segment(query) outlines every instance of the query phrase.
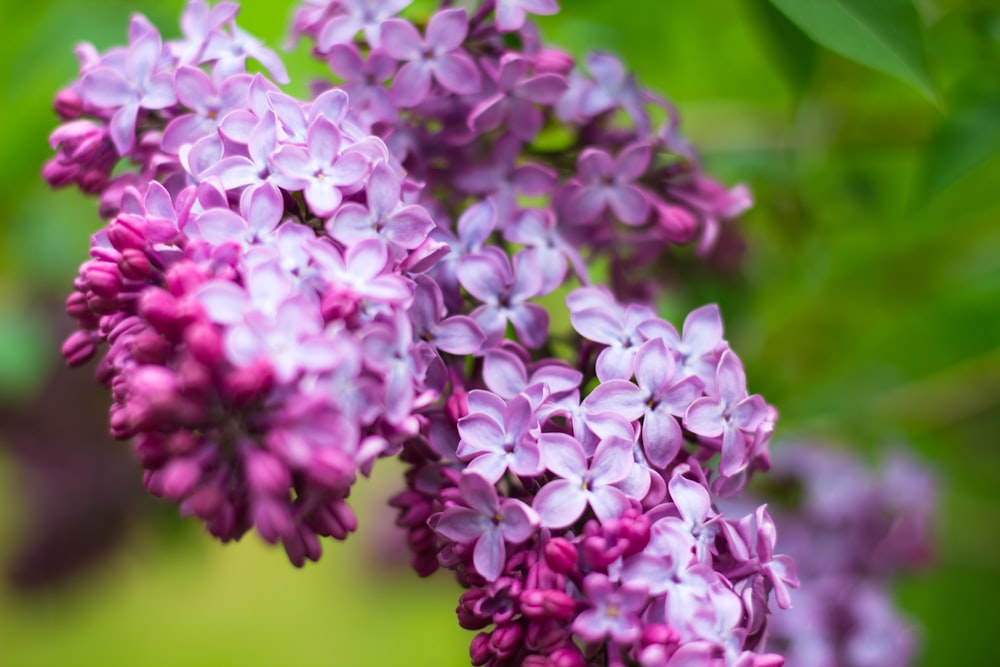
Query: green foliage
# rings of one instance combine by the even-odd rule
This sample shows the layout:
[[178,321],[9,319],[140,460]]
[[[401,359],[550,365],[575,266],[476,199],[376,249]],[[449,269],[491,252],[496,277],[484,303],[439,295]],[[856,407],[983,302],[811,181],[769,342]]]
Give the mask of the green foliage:
[[817,42],[849,58],[907,81],[933,100],[935,96],[934,86],[928,73],[919,17],[911,0],[770,0],[774,5]]

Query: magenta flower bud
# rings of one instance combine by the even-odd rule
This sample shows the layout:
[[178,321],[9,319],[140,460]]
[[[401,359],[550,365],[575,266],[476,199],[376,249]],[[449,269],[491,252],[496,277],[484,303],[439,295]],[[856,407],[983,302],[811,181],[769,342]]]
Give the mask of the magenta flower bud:
[[245,407],[262,397],[271,389],[274,383],[273,371],[268,363],[264,361],[260,361],[245,367],[233,369],[225,378],[225,396],[234,407]]
[[114,219],[108,227],[108,239],[112,246],[121,251],[128,249],[143,249],[147,246],[146,224],[144,219],[138,216],[123,214]]
[[151,278],[154,274],[151,263],[145,253],[138,249],[128,248],[122,251],[122,256],[118,263],[118,268],[121,275],[128,279],[133,280],[142,281]]
[[436,533],[428,527],[424,526],[413,529],[408,533],[407,542],[414,551],[419,553],[433,548],[436,543]]
[[680,244],[688,243],[694,240],[698,231],[697,219],[687,210],[680,207],[667,204],[657,206],[657,223],[669,241]]
[[248,448],[243,460],[247,479],[253,491],[261,494],[278,495],[287,491],[291,485],[291,476],[287,467],[278,458],[271,454],[260,450],[253,450]]
[[490,636],[489,645],[495,655],[501,658],[507,658],[513,655],[520,646],[524,636],[524,631],[521,624],[514,622],[499,625],[494,629]]
[[489,646],[490,634],[484,632],[477,635],[473,639],[470,645],[470,652],[471,664],[478,667],[487,663],[493,656]]
[[137,429],[131,410],[123,406],[113,405],[109,412],[109,425],[110,431],[113,437],[120,440],[128,439],[137,433]]
[[128,342],[129,351],[134,359],[141,364],[163,364],[166,360],[171,348],[170,344],[160,335],[152,331],[146,331],[130,338]]
[[274,543],[285,538],[294,538],[296,534],[295,524],[290,512],[286,506],[269,498],[264,497],[256,500],[253,505],[253,520],[259,533],[267,542]]
[[550,653],[563,644],[567,637],[567,632],[561,623],[554,621],[541,621],[529,624],[524,640],[526,645],[529,649],[543,653]]
[[214,484],[205,484],[196,489],[185,502],[184,506],[186,510],[206,521],[220,513],[226,502],[223,492]]
[[92,314],[87,305],[86,295],[79,291],[75,291],[69,295],[66,301],[66,313],[75,319],[80,320],[88,320],[92,318]]
[[160,468],[168,459],[168,453],[161,436],[157,434],[145,434],[134,441],[133,448],[141,464],[144,468],[151,469]]
[[476,609],[483,599],[487,597],[487,592],[481,588],[474,588],[463,593],[460,598],[456,613],[461,627],[470,631],[480,630],[492,624],[492,619],[477,612]]
[[574,66],[574,60],[571,55],[561,50],[553,48],[543,48],[535,57],[534,61],[536,74],[551,73],[567,75]]
[[180,458],[172,460],[159,470],[150,475],[147,486],[151,493],[175,502],[182,500],[192,492],[201,478],[201,465],[195,460],[184,458]]
[[554,590],[543,590],[535,589],[523,591],[519,598],[521,611],[527,616],[534,618],[544,618],[548,617],[567,620],[573,616],[576,610],[576,603],[571,596],[562,591]]
[[93,332],[87,331],[76,331],[68,337],[62,346],[61,353],[69,366],[78,366],[83,364],[90,360],[94,355],[97,349],[97,340]]
[[53,159],[45,163],[42,170],[42,176],[50,186],[57,188],[68,185],[76,180],[80,172],[79,166],[60,163],[57,159]]
[[119,311],[120,307],[118,299],[113,297],[107,297],[101,296],[94,292],[91,292],[86,295],[87,305],[90,311],[97,315],[111,315]]
[[108,185],[109,177],[106,172],[96,169],[91,169],[82,173],[78,180],[81,190],[88,194],[99,194]]
[[105,262],[92,262],[87,266],[84,276],[87,283],[91,290],[99,296],[109,298],[116,297],[121,290],[122,278],[121,273],[115,265]]
[[563,538],[553,538],[544,546],[544,555],[546,564],[557,574],[570,574],[576,570],[578,556],[576,547],[570,542]]
[[203,273],[194,263],[182,262],[171,267],[164,277],[167,288],[173,295],[178,296],[189,294],[193,292],[204,283],[206,279]]
[[652,624],[644,626],[642,634],[641,641],[643,646],[656,645],[672,645],[680,642],[681,636],[677,630],[665,624]]
[[83,112],[83,101],[77,93],[68,89],[64,89],[57,93],[54,100],[54,108],[56,112],[62,120],[66,121],[75,119],[81,116]]
[[783,667],[785,660],[783,656],[777,654],[767,653],[754,656],[753,661],[753,667]]
[[339,491],[348,489],[356,478],[356,469],[353,462],[341,451],[330,448],[320,449],[314,453],[305,471],[310,479],[334,491]]
[[183,457],[193,454],[202,444],[199,438],[189,431],[178,431],[165,437],[164,444],[165,449],[173,456]]
[[585,667],[586,662],[581,652],[576,646],[569,645],[564,647],[557,649],[549,655],[549,659],[551,667]]
[[196,322],[186,329],[184,333],[184,340],[194,358],[203,365],[210,367],[215,367],[221,364],[224,359],[223,343],[221,334],[215,326],[206,322]]
[[179,331],[178,314],[178,302],[174,296],[162,288],[151,288],[143,291],[139,301],[139,312],[143,318],[159,332],[170,338],[174,338]]

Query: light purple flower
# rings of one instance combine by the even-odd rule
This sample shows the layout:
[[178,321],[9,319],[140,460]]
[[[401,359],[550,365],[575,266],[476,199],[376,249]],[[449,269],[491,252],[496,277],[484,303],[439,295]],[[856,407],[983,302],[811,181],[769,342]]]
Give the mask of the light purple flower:
[[327,60],[333,73],[342,78],[345,82],[342,88],[350,98],[351,113],[356,114],[364,123],[393,122],[398,118],[398,112],[387,90],[382,84],[394,75],[396,68],[396,61],[383,50],[377,49],[370,52],[365,61],[354,44],[338,44],[330,50]]
[[159,33],[151,29],[133,42],[126,51],[121,70],[106,65],[93,68],[84,75],[81,85],[81,92],[83,99],[97,107],[114,111],[110,121],[111,138],[120,155],[127,155],[135,147],[135,126],[140,109],[163,109],[176,103],[176,95],[171,74],[165,71],[156,71],[162,50],[162,43]]
[[326,52],[335,45],[351,43],[358,32],[363,30],[367,41],[372,47],[380,46],[381,27],[384,22],[397,14],[410,4],[413,0],[339,0],[333,4],[343,11],[325,21],[317,36],[317,45],[321,52]]
[[297,146],[285,146],[273,156],[272,161],[281,176],[276,181],[288,190],[303,190],[305,199],[313,213],[320,217],[329,217],[336,212],[343,198],[342,189],[359,183],[367,174],[369,167],[368,159],[359,152],[343,148],[341,133],[334,124],[321,116],[315,120],[309,128],[307,144],[305,148]]
[[345,203],[327,224],[327,231],[333,238],[347,245],[352,245],[364,240],[378,238],[396,248],[412,250],[423,242],[435,225],[424,208],[418,205],[402,203],[401,179],[385,161],[375,164],[370,175],[366,190],[367,206],[352,202]]
[[469,116],[469,126],[481,133],[490,132],[505,123],[508,130],[520,140],[531,141],[536,137],[543,124],[543,113],[536,105],[552,105],[566,89],[567,85],[564,77],[551,73],[545,73],[527,77],[531,61],[517,54],[505,54],[500,60],[498,72],[490,61],[484,61],[483,65],[489,75],[496,83],[498,90],[496,94],[478,103]]
[[543,345],[548,333],[548,312],[540,306],[527,301],[540,293],[542,275],[525,252],[518,253],[514,258],[516,268],[512,270],[506,254],[494,247],[488,247],[482,253],[463,257],[458,264],[457,275],[463,287],[483,304],[472,311],[472,316],[486,333],[488,346],[496,345],[504,335],[508,322],[512,323],[522,343],[528,348],[537,348]]
[[644,588],[626,584],[616,588],[607,576],[597,573],[590,573],[584,580],[584,594],[591,607],[583,612],[574,620],[572,627],[574,633],[590,643],[609,638],[624,645],[629,645],[639,639],[643,625],[640,619],[640,615],[649,597]]
[[620,515],[631,504],[626,495],[614,485],[627,478],[633,465],[631,441],[615,437],[607,438],[599,444],[589,465],[582,446],[574,437],[560,433],[543,433],[539,441],[543,454],[543,466],[560,478],[546,484],[536,495],[533,505],[544,527],[556,529],[568,527],[578,519],[589,505],[599,520],[605,522]]
[[509,498],[499,499],[496,486],[474,471],[467,471],[459,478],[459,489],[468,508],[460,507],[450,507],[430,521],[432,528],[444,537],[463,544],[474,543],[473,554],[473,563],[477,571],[488,581],[494,581],[501,575],[506,559],[505,543],[518,544],[525,542],[537,529],[539,520],[535,511],[521,501]]
[[714,387],[719,356],[726,346],[723,336],[723,325],[718,306],[713,303],[691,311],[685,319],[683,327],[683,336],[679,336],[673,325],[661,319],[654,319],[639,326],[640,333],[647,338],[662,338],[674,352],[678,363],[678,371],[682,377],[694,376],[700,379],[706,387]]
[[572,194],[567,204],[565,213],[568,224],[587,224],[597,219],[609,208],[621,222],[634,226],[640,225],[648,219],[650,210],[650,198],[643,189],[633,183],[645,173],[650,163],[652,153],[650,145],[645,143],[635,143],[623,149],[617,158],[613,159],[607,152],[596,148],[585,149],[581,154],[578,161],[579,186]]
[[184,66],[177,69],[175,76],[175,88],[178,101],[193,112],[179,116],[171,121],[164,130],[162,145],[164,151],[176,153],[183,144],[192,144],[204,137],[213,136],[219,141],[217,131],[226,115],[230,112],[246,108],[248,89],[252,80],[248,74],[235,75],[224,80],[216,89],[208,75],[198,68]]
[[[470,413],[458,421],[458,429],[462,439],[457,452],[459,457],[469,461],[468,470],[477,472],[491,482],[496,483],[508,469],[518,476],[535,476],[543,470],[537,434],[538,422],[531,403],[525,395],[519,394],[506,403],[501,399],[487,392],[476,390],[470,397]],[[473,410],[472,397],[485,405],[490,412],[477,412]]]
[[586,338],[606,346],[598,357],[596,367],[598,378],[603,382],[613,379],[629,379],[633,376],[635,354],[645,339],[640,332],[640,324],[656,317],[649,307],[634,304],[623,309],[606,290],[593,287],[584,287],[576,290],[566,297],[574,329]]
[[472,318],[462,315],[455,315],[445,318],[446,310],[440,288],[433,280],[423,275],[415,275],[414,280],[416,287],[409,313],[416,337],[425,340],[442,351],[458,355],[476,354],[486,341],[486,336]]
[[528,13],[540,15],[552,15],[559,12],[559,7],[556,0],[497,0],[496,7],[496,24],[499,32],[510,32],[518,30],[523,26]]
[[710,438],[723,437],[720,471],[723,476],[730,477],[735,475],[746,467],[747,446],[745,432],[753,434],[768,415],[767,407],[761,395],[747,396],[745,371],[742,364],[734,353],[727,350],[720,359],[716,372],[716,386],[709,391],[709,395],[693,402],[684,415],[684,426],[695,434]]
[[428,22],[425,40],[421,37],[412,24],[402,19],[389,19],[382,23],[381,34],[382,46],[390,56],[406,63],[396,75],[393,88],[397,104],[403,107],[413,107],[422,102],[430,94],[432,78],[447,90],[455,94],[464,95],[477,92],[480,88],[481,76],[473,60],[461,47],[468,32],[468,23],[465,10],[460,8],[439,11]]

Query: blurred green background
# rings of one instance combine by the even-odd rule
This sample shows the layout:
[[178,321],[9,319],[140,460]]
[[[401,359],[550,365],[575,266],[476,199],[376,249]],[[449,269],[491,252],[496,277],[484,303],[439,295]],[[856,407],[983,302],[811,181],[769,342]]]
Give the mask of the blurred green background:
[[[779,437],[823,438],[874,456],[890,445],[906,444],[939,473],[942,489],[937,568],[898,586],[900,605],[921,625],[927,666],[995,663],[995,596],[1000,590],[1000,489],[1000,409],[1000,5],[984,0],[921,0],[917,3],[930,83],[924,91],[820,47],[761,0],[710,0],[702,2],[563,0],[563,15],[541,21],[547,37],[578,55],[591,47],[619,53],[647,85],[678,103],[685,133],[702,152],[710,170],[728,183],[749,182],[757,204],[741,225],[749,249],[739,271],[721,275],[695,270],[666,305],[672,318],[707,300],[721,302],[731,343],[746,362],[751,387],[781,409]],[[252,536],[240,545],[222,547],[141,494],[126,493],[141,520],[124,525],[125,540],[100,566],[58,588],[27,592],[0,585],[0,666],[188,665],[248,667],[252,665],[464,665],[469,634],[456,627],[453,611],[459,590],[446,575],[418,581],[408,570],[384,503],[399,472],[385,463],[357,494],[363,531],[345,544],[327,544],[324,560],[299,572]],[[3,114],[0,135],[0,405],[17,415],[42,391],[62,334],[51,326],[47,303],[65,295],[97,222],[94,203],[71,191],[50,192],[38,176],[56,116],[49,110],[53,93],[77,74],[72,45],[86,39],[103,48],[124,42],[129,13],[145,12],[168,37],[176,35],[180,0],[40,0],[32,3],[0,2]],[[0,557],[12,556],[42,520],[27,511],[35,478],[23,471],[23,447],[0,452]],[[281,3],[246,0],[239,24],[277,48],[283,43],[291,11]],[[301,48],[288,60],[297,93],[319,69]],[[43,419],[69,419],[73,398],[43,403]],[[67,449],[83,434],[57,434]],[[84,443],[95,451],[122,445]],[[137,465],[125,477],[138,483]]]

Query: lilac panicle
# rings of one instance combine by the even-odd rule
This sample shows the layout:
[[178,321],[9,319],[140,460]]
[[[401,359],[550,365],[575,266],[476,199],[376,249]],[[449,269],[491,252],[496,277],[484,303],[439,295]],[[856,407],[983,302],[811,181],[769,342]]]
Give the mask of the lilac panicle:
[[[418,574],[454,569],[465,589],[457,614],[463,627],[480,631],[469,648],[474,665],[778,665],[765,646],[771,606],[787,607],[797,582],[794,564],[779,552],[775,524],[763,505],[735,519],[719,510],[720,497],[739,493],[753,474],[770,467],[769,443],[777,412],[749,390],[742,363],[725,340],[717,306],[692,311],[679,332],[650,307],[675,244],[694,243],[703,254],[750,200],[742,188],[727,189],[704,174],[670,104],[643,89],[615,56],[592,53],[581,62],[544,44],[527,16],[558,12],[555,0],[487,0],[458,7],[442,2],[425,22],[413,23],[408,0],[305,0],[294,13],[293,37],[311,39],[332,76],[303,101],[280,90],[288,76],[280,59],[235,24],[238,5],[192,0],[182,18],[182,39],[165,41],[143,17],[133,19],[127,46],[104,53],[81,49],[81,75],[56,100],[64,124],[49,137],[56,155],[43,172],[55,187],[74,183],[100,198],[105,227],[94,236],[66,307],[79,326],[62,348],[71,365],[99,356],[97,378],[111,390],[110,430],[133,444],[148,490],[198,518],[222,541],[238,539],[251,530],[284,548],[296,566],[321,556],[321,537],[344,538],[358,526],[347,500],[354,484],[379,458],[398,455],[407,465],[406,489],[393,500]],[[557,335],[540,298],[565,293],[569,327]],[[611,266],[612,290],[589,271],[595,259]],[[247,57],[257,61],[269,75],[246,73]]]

